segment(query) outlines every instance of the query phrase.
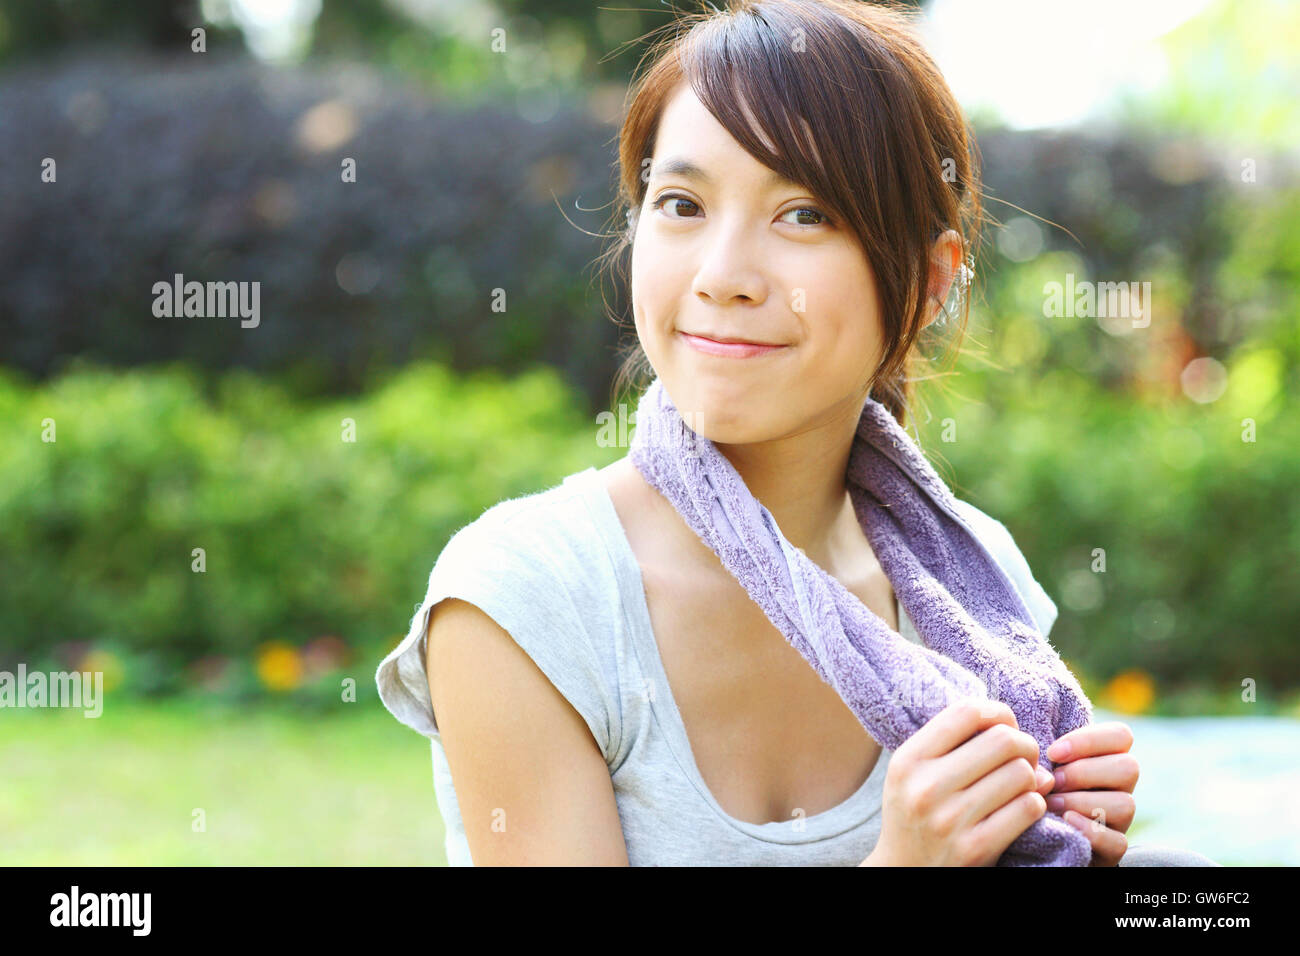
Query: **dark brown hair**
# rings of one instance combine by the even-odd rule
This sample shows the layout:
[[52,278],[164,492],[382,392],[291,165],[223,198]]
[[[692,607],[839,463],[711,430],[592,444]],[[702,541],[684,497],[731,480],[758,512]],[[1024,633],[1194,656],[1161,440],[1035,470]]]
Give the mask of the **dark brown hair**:
[[[619,136],[618,230],[601,259],[613,264],[629,249],[645,194],[659,121],[669,96],[683,81],[744,149],[762,163],[809,189],[857,239],[874,272],[882,310],[884,350],[870,393],[906,428],[921,324],[927,304],[931,246],[943,231],[953,229],[962,237],[965,278],[972,278],[981,218],[978,152],[962,112],[940,72],[914,33],[914,12],[908,8],[856,0],[729,0],[724,8],[678,15],[641,60],[650,64],[632,83]],[[632,342],[614,382],[612,400],[647,382],[652,370],[639,342]],[[954,277],[960,322],[955,338],[960,342],[967,323],[970,298],[961,277]],[[776,153],[767,151],[744,115],[747,106]],[[926,333],[954,317],[945,314]]]

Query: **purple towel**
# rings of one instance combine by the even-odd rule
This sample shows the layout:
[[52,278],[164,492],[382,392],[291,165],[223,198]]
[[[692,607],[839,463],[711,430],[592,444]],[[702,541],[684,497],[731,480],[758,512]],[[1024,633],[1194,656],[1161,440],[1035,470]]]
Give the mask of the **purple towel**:
[[[1092,722],[1091,705],[1076,679],[1040,632],[1010,579],[958,514],[953,495],[909,436],[882,404],[868,396],[861,414],[846,473],[849,494],[865,535],[925,647],[897,634],[838,581],[787,541],[770,512],[753,496],[732,464],[707,439],[688,428],[657,377],[639,401],[630,455],[638,470],[676,509],[792,645],[847,704],[873,739],[892,752],[950,703],[960,699],[997,699],[1013,709],[1020,729],[1039,741],[1039,765],[1053,769],[1044,751],[1057,737]],[[1047,812],[1010,844],[997,863],[1008,866],[1088,866],[1092,858],[1088,837],[1059,817]]]

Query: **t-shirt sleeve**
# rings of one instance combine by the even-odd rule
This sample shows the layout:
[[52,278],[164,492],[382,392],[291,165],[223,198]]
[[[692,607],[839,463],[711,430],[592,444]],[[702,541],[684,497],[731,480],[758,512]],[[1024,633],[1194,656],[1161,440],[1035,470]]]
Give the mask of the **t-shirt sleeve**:
[[453,535],[438,557],[431,572],[424,600],[417,606],[404,640],[386,656],[377,669],[376,680],[381,701],[398,720],[430,739],[440,735],[429,693],[426,664],[425,634],[430,610],[440,601],[451,596],[476,605],[506,631],[528,655],[585,722],[607,759],[611,760],[611,695],[582,612],[581,581],[560,572],[547,553],[546,529],[532,526],[537,522],[495,517],[491,511]]
[[1058,615],[1057,606],[1033,575],[1025,557],[1004,524],[968,502],[957,499],[959,508],[987,548],[1006,572],[1024,601],[1043,637],[1047,637]]

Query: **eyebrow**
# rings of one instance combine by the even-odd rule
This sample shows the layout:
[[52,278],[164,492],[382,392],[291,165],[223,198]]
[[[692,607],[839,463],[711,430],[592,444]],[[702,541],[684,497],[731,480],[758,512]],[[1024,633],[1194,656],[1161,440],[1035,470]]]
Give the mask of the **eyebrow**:
[[[674,175],[697,180],[709,185],[715,185],[715,179],[701,167],[690,160],[682,157],[673,157],[662,161],[653,168],[652,175],[660,177]],[[800,188],[800,184],[788,179],[779,172],[772,171],[762,180],[761,187],[770,189],[780,186]]]

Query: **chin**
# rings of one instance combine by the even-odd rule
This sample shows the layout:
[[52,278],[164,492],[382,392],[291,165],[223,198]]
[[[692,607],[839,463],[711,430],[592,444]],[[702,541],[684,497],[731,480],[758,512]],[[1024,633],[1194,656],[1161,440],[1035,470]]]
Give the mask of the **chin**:
[[739,445],[767,440],[777,433],[773,420],[773,396],[781,394],[779,389],[773,389],[771,382],[746,381],[744,376],[726,377],[717,375],[705,376],[692,369],[675,381],[665,377],[664,386],[688,427],[716,444]]

